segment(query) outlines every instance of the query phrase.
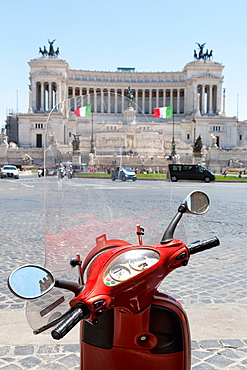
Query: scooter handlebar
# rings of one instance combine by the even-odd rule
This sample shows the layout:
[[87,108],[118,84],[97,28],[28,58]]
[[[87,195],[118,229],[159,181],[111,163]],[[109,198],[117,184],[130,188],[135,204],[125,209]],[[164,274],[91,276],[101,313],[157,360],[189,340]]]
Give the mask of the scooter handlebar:
[[84,318],[88,317],[88,309],[84,306],[80,305],[82,306],[75,308],[75,310],[67,316],[67,318],[56,327],[51,333],[52,337],[57,340],[62,339],[74,326]]
[[220,242],[218,238],[216,237],[209,239],[201,242],[201,241],[188,245],[187,248],[189,252],[190,255],[209,249],[216,247],[220,245]]

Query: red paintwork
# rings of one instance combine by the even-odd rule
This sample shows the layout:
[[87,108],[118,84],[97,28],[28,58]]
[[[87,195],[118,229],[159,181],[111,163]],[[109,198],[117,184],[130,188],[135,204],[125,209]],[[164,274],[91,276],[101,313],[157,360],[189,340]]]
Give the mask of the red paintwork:
[[[157,287],[170,272],[188,262],[189,256],[187,248],[180,240],[176,239],[165,245],[157,244],[153,246],[146,246],[142,245],[134,246],[124,241],[118,240],[107,240],[105,235],[97,239],[97,244],[85,261],[81,271],[83,271],[94,255],[105,250],[105,252],[99,255],[91,264],[88,270],[85,289],[69,303],[73,307],[80,303],[86,304],[90,311],[90,317],[86,320],[91,323],[95,323],[95,319],[101,319],[94,313],[97,309],[93,306],[93,302],[104,299],[103,309],[114,308],[114,341],[112,349],[103,349],[81,342],[81,370],[124,370],[128,369],[145,370],[152,368],[152,370],[160,370],[164,368],[170,370],[190,370],[190,342],[188,322],[185,314],[180,304],[170,297],[157,292]],[[169,308],[178,315],[182,328],[184,351],[175,353],[163,354],[153,354],[148,350],[155,347],[157,343],[156,337],[149,333],[149,318],[151,305],[157,305]],[[138,275],[127,280],[115,286],[108,286],[104,284],[103,279],[104,272],[107,267],[117,256],[126,251],[141,248],[139,247],[157,251],[160,255],[160,260],[154,265],[143,271]],[[149,334],[149,339],[143,343],[138,342],[137,338],[144,333]],[[185,251],[185,257],[181,260],[176,260],[177,255]],[[84,325],[82,321],[81,332]]]
[[[181,306],[174,300],[170,299],[164,294],[158,293],[153,300],[152,304],[169,308],[175,312],[179,318],[182,328],[184,346],[184,350],[178,353],[162,354],[153,354],[148,350],[156,346],[157,341],[155,337],[150,334],[148,330],[149,324],[149,318],[150,306],[142,312],[138,314],[125,314],[119,309],[114,309],[114,339],[113,348],[109,349],[104,349],[92,346],[82,341],[82,336],[84,324],[81,322],[81,370],[124,370],[128,369],[141,370],[183,370],[190,370],[190,355],[191,351],[190,346],[190,335],[187,317]],[[138,344],[137,337],[145,333],[152,337],[148,342],[143,345]]]

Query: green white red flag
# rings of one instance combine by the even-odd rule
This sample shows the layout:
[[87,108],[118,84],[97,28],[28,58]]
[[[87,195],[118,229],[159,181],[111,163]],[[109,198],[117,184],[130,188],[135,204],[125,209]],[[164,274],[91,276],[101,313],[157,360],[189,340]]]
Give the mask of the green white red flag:
[[78,117],[86,117],[91,116],[91,104],[85,106],[84,107],[78,108],[74,111],[74,114]]
[[168,106],[166,107],[154,108],[154,116],[152,117],[157,118],[172,118],[173,108],[173,106]]

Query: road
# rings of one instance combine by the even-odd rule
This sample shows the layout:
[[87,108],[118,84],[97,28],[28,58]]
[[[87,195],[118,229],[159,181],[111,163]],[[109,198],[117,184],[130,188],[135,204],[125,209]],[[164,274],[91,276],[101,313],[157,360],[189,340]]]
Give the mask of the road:
[[[171,183],[164,181],[111,182],[110,180],[74,179],[69,182],[71,190],[76,189],[87,196],[88,205],[92,203],[94,189],[99,189],[104,196],[104,202],[98,206],[100,212],[107,196],[111,198],[111,213],[117,213],[121,215],[126,211],[147,214],[151,210],[159,211],[154,214],[154,229],[161,235],[180,202],[194,189],[205,191],[210,196],[211,204],[209,212],[204,216],[185,215],[178,231],[178,237],[184,237],[186,232],[188,242],[217,235],[221,241],[220,247],[191,257],[189,265],[174,272],[165,279],[160,288],[164,292],[171,295],[182,303],[189,317],[192,337],[192,369],[247,369],[247,338],[246,334],[247,310],[246,246],[247,222],[247,183],[219,183],[183,182]],[[0,302],[2,326],[0,344],[0,369],[15,369],[35,368],[44,369],[78,369],[78,328],[60,343],[55,342],[47,335],[33,336],[29,327],[25,322],[23,301],[13,296],[6,287],[6,279],[12,270],[22,264],[31,263],[43,265],[45,260],[44,245],[44,182],[37,175],[21,176],[19,180],[0,179],[1,259]],[[87,208],[86,199],[83,208]],[[67,202],[73,203],[73,198]]]

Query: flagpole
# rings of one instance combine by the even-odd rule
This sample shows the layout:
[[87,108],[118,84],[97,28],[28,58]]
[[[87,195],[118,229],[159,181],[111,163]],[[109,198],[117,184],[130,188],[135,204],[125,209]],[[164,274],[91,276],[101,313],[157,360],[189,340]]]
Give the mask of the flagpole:
[[92,127],[91,142],[91,146],[90,153],[94,154],[95,152],[94,146],[94,142],[93,133],[94,135],[93,126],[93,112],[92,115]]
[[172,148],[171,153],[171,154],[173,161],[176,154],[176,145],[174,135],[175,130],[174,123],[174,113],[173,115],[173,123],[172,138],[172,145],[171,150]]

